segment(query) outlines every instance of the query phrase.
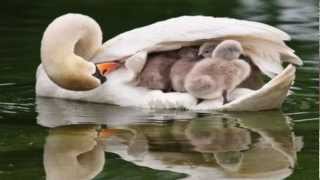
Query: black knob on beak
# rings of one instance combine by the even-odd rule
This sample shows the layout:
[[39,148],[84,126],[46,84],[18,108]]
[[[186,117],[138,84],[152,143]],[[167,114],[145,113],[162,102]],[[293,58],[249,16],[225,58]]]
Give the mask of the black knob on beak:
[[103,75],[101,74],[97,66],[96,65],[96,70],[94,74],[92,74],[93,76],[100,80],[101,85],[102,84],[108,79]]

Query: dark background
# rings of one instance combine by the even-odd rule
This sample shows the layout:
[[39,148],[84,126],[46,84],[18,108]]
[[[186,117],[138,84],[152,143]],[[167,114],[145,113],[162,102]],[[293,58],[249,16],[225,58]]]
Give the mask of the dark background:
[[[298,155],[298,162],[295,172],[289,179],[318,179],[318,119],[319,115],[318,102],[319,83],[318,70],[319,57],[318,32],[318,2],[314,0],[291,0],[287,1],[281,0],[234,0],[230,1],[222,0],[164,0],[160,1],[152,0],[137,1],[125,0],[62,0],[53,1],[37,0],[30,1],[24,0],[1,1],[0,12],[0,179],[44,179],[44,174],[42,163],[42,147],[48,130],[36,124],[35,100],[34,89],[36,68],[40,62],[39,51],[42,34],[48,24],[56,17],[69,12],[86,14],[94,18],[101,26],[104,33],[104,41],[122,32],[160,20],[181,15],[197,15],[224,16],[263,22],[277,27],[289,33],[294,38],[289,44],[303,60],[306,65],[298,68],[297,79],[293,88],[295,94],[288,99],[283,107],[283,111],[293,119],[295,135],[303,136],[305,144],[304,149]],[[117,159],[115,155],[108,155],[108,162],[113,163],[109,170],[104,172],[97,179],[101,178],[116,179],[116,173],[123,173],[123,168],[128,169],[123,177],[138,177],[139,171],[144,173],[144,179],[176,179],[180,175],[163,172],[157,172],[144,168],[139,168]]]

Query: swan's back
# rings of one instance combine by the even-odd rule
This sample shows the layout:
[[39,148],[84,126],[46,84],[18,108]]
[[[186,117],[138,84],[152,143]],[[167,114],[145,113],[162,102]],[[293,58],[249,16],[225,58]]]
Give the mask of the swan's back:
[[246,55],[248,55],[264,74],[273,77],[283,71],[282,62],[288,62],[293,64],[302,65],[301,59],[295,55],[293,50],[286,45],[284,41],[290,40],[290,36],[286,33],[274,27],[262,23],[243,20],[239,20],[230,18],[217,18],[205,16],[180,16],[182,17],[173,18],[155,23],[150,25],[134,29],[121,34],[111,39],[104,43],[101,53],[94,57],[91,61],[100,62],[107,60],[125,59],[139,52],[147,52],[164,51],[178,49],[185,46],[199,45],[205,42],[212,41],[222,41],[227,39],[231,39],[239,41],[243,47]]
[[134,54],[139,51],[153,49],[157,46],[165,45],[170,48],[171,43],[186,42],[192,42],[201,40],[205,40],[217,38],[232,37],[236,36],[243,37],[251,37],[280,43],[285,40],[289,40],[290,38],[288,34],[278,29],[268,25],[256,22],[226,18],[217,18],[206,16],[180,16],[182,17],[173,18],[155,23],[150,25],[134,29],[121,34],[109,40],[103,45],[104,53],[99,56],[101,57],[96,57],[96,61],[104,56],[113,59],[120,58]]

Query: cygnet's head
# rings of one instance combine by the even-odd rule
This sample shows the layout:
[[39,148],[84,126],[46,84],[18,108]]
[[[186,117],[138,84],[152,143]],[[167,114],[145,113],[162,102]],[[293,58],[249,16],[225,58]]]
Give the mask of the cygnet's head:
[[240,42],[233,40],[226,40],[222,42],[215,48],[215,49],[212,54],[212,57],[217,58],[228,60],[238,59],[243,52],[243,49],[240,43]]
[[212,41],[214,42],[207,42],[202,44],[199,48],[199,50],[198,55],[203,57],[208,58],[212,56],[212,53],[213,51],[216,47],[218,43],[219,42]]
[[178,52],[178,54],[180,57],[181,58],[193,59],[197,57],[198,53],[198,49],[193,47],[185,47],[181,48]]

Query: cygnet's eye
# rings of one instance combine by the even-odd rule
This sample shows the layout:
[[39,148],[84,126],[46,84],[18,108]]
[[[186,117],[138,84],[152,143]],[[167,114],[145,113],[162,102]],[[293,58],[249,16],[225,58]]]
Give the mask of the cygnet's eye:
[[244,59],[245,57],[246,56],[242,54],[238,57],[241,59]]
[[246,60],[248,60],[250,58],[244,54],[240,54],[239,59]]

